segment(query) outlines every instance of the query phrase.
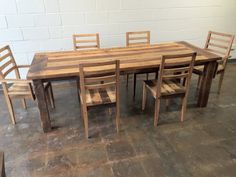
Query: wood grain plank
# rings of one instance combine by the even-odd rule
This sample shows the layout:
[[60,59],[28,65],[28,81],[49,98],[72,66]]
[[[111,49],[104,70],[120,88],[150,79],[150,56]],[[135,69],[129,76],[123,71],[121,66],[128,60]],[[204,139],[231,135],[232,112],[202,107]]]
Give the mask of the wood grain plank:
[[159,66],[160,64],[161,55],[179,54],[193,51],[197,51],[198,53],[195,64],[197,65],[211,61],[221,59],[221,57],[217,55],[211,53],[205,50],[194,46],[186,42],[169,42],[171,43],[156,44],[148,46],[122,47],[102,49],[97,50],[83,51],[73,51],[41,53],[36,54],[32,63],[29,71],[27,77],[29,79],[41,79],[58,78],[75,76],[79,75],[78,64],[85,62],[100,62],[107,61],[120,60],[120,68],[121,72],[125,72],[138,70],[143,69],[150,69]]

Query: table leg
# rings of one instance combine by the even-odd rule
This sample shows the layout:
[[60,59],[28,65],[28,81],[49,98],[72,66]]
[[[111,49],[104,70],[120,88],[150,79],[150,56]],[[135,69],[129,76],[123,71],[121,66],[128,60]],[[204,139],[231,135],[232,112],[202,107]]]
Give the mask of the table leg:
[[216,61],[212,61],[212,62],[207,63],[204,68],[203,75],[201,81],[200,89],[199,91],[198,104],[197,102],[198,107],[206,107],[207,105],[210,92],[212,81],[214,77],[217,65],[217,63]]
[[42,80],[34,80],[33,82],[35,90],[35,94],[37,99],[39,111],[40,113],[41,125],[45,133],[50,131],[51,129],[51,125],[49,112],[47,103],[46,98],[44,86]]

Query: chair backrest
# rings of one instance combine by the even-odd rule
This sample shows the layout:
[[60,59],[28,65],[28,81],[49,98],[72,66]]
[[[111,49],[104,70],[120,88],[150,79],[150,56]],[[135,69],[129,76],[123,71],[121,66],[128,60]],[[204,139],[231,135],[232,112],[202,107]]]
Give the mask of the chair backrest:
[[17,67],[16,63],[11,50],[9,46],[9,45],[6,46],[0,49],[0,79],[5,79],[10,73],[14,71],[15,73],[16,78],[19,79],[20,79],[20,76],[19,71]]
[[85,95],[87,90],[92,91],[90,90],[100,89],[115,88],[116,92],[116,97],[117,101],[119,97],[119,92],[120,72],[120,64],[119,60],[114,60],[116,61],[111,61],[95,63],[83,63],[79,64],[80,80],[80,88],[82,96],[83,101],[84,100],[86,99]]
[[99,49],[100,47],[100,43],[99,34],[97,33],[95,34],[77,34],[73,35],[74,50],[78,50],[95,49]]
[[179,80],[183,79],[186,81],[183,83],[183,87],[184,87],[186,92],[188,92],[189,86],[194,64],[196,57],[197,54],[194,51],[193,53],[189,53],[172,55],[166,55],[162,56],[159,72],[158,76],[157,87],[157,95],[155,96],[159,97],[161,96],[161,92],[162,84],[164,81],[168,83],[169,82],[175,80]]
[[206,39],[205,49],[209,50],[211,52],[221,56],[223,59],[223,66],[224,68],[226,64],[229,57],[230,57],[230,53],[234,39],[234,35],[222,33],[210,31],[208,33],[207,41]]
[[150,45],[150,31],[138,31],[136,32],[127,32],[126,35],[126,45],[127,47],[132,46],[146,45]]

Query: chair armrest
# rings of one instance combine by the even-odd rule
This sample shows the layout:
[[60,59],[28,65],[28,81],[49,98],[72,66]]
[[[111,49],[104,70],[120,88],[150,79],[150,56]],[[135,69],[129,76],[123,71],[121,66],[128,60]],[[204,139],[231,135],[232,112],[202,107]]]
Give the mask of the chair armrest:
[[29,65],[17,65],[18,68],[29,68],[31,66]]
[[3,83],[8,83],[9,82],[14,83],[18,83],[25,84],[23,83],[28,84],[32,84],[33,83],[32,80],[18,79],[0,79],[0,82]]

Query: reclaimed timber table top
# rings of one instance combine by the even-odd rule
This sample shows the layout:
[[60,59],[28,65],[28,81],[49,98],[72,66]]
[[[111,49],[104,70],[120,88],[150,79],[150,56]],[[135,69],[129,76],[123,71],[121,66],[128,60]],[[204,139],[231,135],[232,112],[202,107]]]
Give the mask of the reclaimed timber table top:
[[131,72],[136,70],[145,69],[149,69],[157,67],[160,65],[160,60],[162,55],[177,54],[196,51],[198,55],[197,56],[195,64],[197,65],[206,63],[211,61],[215,61],[221,59],[220,57],[205,50],[197,47],[186,42],[172,42],[168,43],[154,44],[148,46],[128,47],[107,48],[103,49],[84,51],[66,51],[56,52],[36,53],[26,78],[33,80],[48,79],[71,77],[79,75],[79,69],[78,64],[86,62],[98,62],[116,60],[120,60],[120,72]]

